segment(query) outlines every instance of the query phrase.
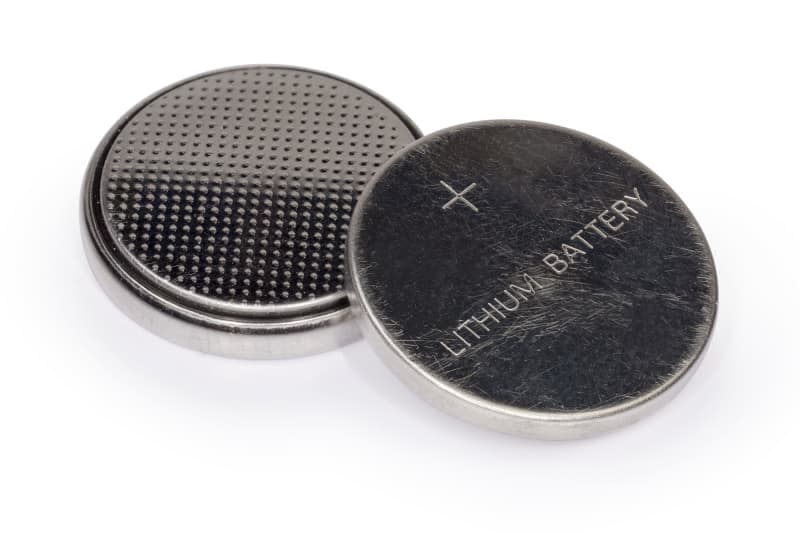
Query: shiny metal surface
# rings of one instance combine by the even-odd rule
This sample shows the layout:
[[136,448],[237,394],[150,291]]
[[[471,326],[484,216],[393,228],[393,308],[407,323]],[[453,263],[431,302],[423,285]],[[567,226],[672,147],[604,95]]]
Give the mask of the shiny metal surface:
[[268,358],[310,354],[338,347],[357,338],[343,289],[345,241],[352,211],[359,194],[377,167],[421,133],[396,107],[367,89],[329,74],[292,67],[246,66],[210,72],[180,82],[151,96],[125,115],[102,140],[87,170],[82,197],[82,227],[86,252],[96,277],[112,299],[133,319],[165,338],[191,348],[233,357]]
[[630,424],[674,395],[695,369],[711,335],[717,304],[716,276],[710,250],[696,220],[675,193],[653,172],[620,150],[592,137],[560,127],[528,122],[498,121],[455,126],[418,140],[389,161],[365,190],[354,214],[349,236],[348,289],[365,336],[399,377],[433,404],[462,419],[504,432],[549,439],[580,437]]

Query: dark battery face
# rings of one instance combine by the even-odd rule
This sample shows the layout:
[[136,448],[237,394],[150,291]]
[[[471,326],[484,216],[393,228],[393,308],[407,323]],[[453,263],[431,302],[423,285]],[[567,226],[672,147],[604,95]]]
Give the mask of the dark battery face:
[[582,435],[629,422],[690,374],[709,337],[716,310],[716,277],[709,248],[695,219],[674,192],[649,169],[625,153],[597,139],[559,127],[527,122],[499,121],[458,126],[428,136],[403,151],[386,166],[362,198],[351,229],[350,271],[353,297],[361,306],[364,329],[396,370],[435,403],[460,416],[506,431],[552,437]]

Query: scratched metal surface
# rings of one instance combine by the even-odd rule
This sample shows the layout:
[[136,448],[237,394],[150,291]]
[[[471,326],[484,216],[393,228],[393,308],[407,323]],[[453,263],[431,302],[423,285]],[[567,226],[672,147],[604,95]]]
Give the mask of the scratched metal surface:
[[[716,278],[710,250],[693,216],[670,188],[644,165],[608,144],[570,130],[535,123],[493,122],[455,127],[424,138],[404,150],[368,188],[356,213],[351,234],[353,273],[363,305],[389,343],[418,370],[436,381],[500,405],[546,412],[588,411],[614,406],[654,391],[694,363],[710,334],[716,307]],[[542,260],[553,252],[569,266],[559,274]],[[571,245],[573,264],[561,244]],[[604,217],[616,231],[596,218],[608,209]],[[616,201],[623,216],[610,209]],[[592,222],[604,234],[585,227]]]

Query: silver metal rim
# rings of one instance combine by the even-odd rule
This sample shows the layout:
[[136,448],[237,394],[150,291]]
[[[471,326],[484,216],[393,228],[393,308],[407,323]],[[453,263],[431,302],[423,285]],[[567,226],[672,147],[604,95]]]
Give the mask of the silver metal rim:
[[91,218],[81,206],[81,232],[88,261],[95,277],[110,299],[130,318],[152,332],[176,344],[203,352],[230,357],[250,359],[271,359],[295,357],[328,351],[351,343],[360,336],[347,306],[310,316],[273,320],[250,320],[238,317],[228,317],[198,312],[165,298],[139,283],[125,272],[112,267],[107,256],[102,253],[94,238]]

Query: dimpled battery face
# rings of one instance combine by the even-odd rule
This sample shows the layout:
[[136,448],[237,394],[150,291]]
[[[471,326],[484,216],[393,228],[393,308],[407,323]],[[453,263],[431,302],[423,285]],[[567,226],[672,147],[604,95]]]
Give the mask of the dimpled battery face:
[[498,430],[535,437],[562,438],[582,436],[630,423],[674,393],[693,369],[709,338],[716,310],[716,275],[708,246],[693,216],[670,188],[644,165],[608,144],[570,130],[537,123],[502,121],[457,126],[425,137],[397,155],[367,189],[357,209],[351,228],[349,258],[351,298],[359,304],[361,328],[390,366],[417,391],[438,406],[462,418]]
[[[86,177],[85,204],[88,232],[101,265],[133,293],[163,313],[150,316],[137,302],[120,304],[139,321],[178,342],[207,351],[251,357],[281,356],[333,347],[345,339],[338,333],[328,346],[295,338],[283,347],[277,338],[258,343],[259,335],[313,331],[346,320],[347,304],[343,290],[345,241],[352,211],[360,193],[377,168],[394,153],[419,135],[414,125],[389,103],[366,89],[327,74],[288,67],[251,66],[217,71],[192,78],[162,91],[130,112],[103,141]],[[162,315],[184,322],[159,331]],[[234,340],[237,333],[244,334],[241,342]],[[206,334],[193,326],[209,329]]]

